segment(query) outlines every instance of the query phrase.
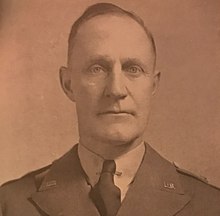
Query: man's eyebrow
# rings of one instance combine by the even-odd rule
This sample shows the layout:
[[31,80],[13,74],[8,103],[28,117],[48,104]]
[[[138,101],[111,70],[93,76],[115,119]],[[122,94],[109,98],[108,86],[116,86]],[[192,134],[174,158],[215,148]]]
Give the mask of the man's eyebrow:
[[94,64],[99,64],[103,66],[107,65],[109,66],[113,65],[114,61],[107,55],[96,55],[92,56],[86,61],[86,65],[89,66],[93,65]]
[[141,60],[137,58],[126,58],[122,59],[122,66],[124,67],[133,65],[137,65],[143,67],[143,69],[148,69],[148,67],[146,63],[145,63]]

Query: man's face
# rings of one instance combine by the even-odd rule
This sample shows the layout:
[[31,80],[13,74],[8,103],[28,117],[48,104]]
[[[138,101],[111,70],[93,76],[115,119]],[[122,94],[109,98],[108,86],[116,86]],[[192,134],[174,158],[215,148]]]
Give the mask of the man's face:
[[70,87],[72,96],[72,100],[76,101],[76,106],[78,117],[80,137],[86,136],[100,142],[110,142],[116,145],[126,143],[142,136],[147,123],[150,107],[152,97],[158,77],[154,72],[154,64],[155,58],[150,41],[141,26],[130,18],[125,16],[106,15],[103,15],[92,18],[81,26],[76,36],[74,45],[71,56],[69,60],[68,71],[71,83]]

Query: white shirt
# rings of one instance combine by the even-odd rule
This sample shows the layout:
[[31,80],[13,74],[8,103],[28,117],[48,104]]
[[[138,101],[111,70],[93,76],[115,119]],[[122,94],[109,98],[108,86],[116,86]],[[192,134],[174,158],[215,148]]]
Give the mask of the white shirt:
[[[123,155],[119,157],[114,160],[116,164],[116,173],[114,176],[114,182],[117,187],[121,190],[121,200],[122,202],[124,198],[137,172],[137,171],[141,164],[145,151],[145,145],[143,141],[142,143],[135,148]],[[92,152],[81,144],[79,144],[78,149],[78,153],[82,168],[83,168],[85,172],[88,177],[88,180],[92,187],[98,182],[102,168],[103,163],[105,159],[93,152]]]

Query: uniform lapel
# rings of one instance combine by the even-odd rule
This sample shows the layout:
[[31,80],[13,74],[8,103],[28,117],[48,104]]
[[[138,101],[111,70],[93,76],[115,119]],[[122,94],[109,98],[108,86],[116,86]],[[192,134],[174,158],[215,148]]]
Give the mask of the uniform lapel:
[[38,191],[32,194],[31,198],[33,203],[40,212],[44,212],[48,215],[57,216],[80,216],[84,215],[97,216],[99,215],[97,210],[93,203],[90,200],[88,194],[90,190],[90,186],[88,185],[82,168],[81,167],[77,152],[77,145],[69,152],[60,159],[52,164],[50,171],[46,175]]
[[[169,162],[164,159],[149,146],[147,144],[146,149],[146,153],[136,176],[128,192],[117,215],[118,216],[138,215],[139,216],[172,216],[183,209],[191,199],[183,192],[178,175],[174,166]],[[77,146],[76,146],[59,160],[53,163],[49,171],[46,175],[38,191],[32,194],[31,199],[38,210],[52,216],[81,216],[85,215],[94,216],[98,216],[99,214],[95,206],[89,198],[88,194],[90,190],[90,187],[87,182],[77,154]]]
[[139,216],[172,216],[183,209],[187,204],[191,200],[184,192],[181,186],[178,175],[174,166],[169,162],[164,159],[157,153],[148,145],[146,145],[146,152],[144,158],[136,176],[132,184],[129,189],[120,209],[117,215],[118,216],[138,215]]

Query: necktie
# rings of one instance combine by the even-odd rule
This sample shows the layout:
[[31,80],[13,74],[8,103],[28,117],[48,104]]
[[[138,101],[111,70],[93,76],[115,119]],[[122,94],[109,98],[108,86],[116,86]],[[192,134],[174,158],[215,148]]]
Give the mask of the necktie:
[[102,171],[98,182],[92,189],[90,193],[90,196],[97,208],[100,213],[101,216],[114,216],[116,215],[121,204],[120,195],[120,190],[114,183],[114,174],[116,170],[116,165],[114,161],[115,160],[105,160],[103,164]]

